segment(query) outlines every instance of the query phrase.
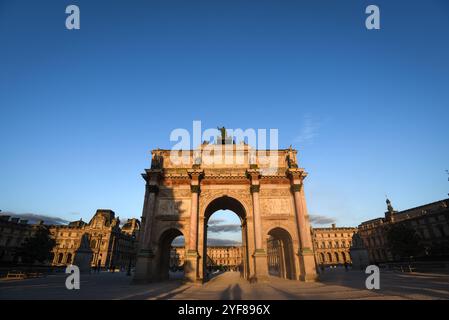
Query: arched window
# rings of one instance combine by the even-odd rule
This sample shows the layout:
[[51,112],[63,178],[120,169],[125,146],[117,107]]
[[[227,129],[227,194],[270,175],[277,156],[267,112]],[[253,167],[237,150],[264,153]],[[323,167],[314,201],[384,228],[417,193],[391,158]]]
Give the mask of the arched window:
[[63,259],[63,253],[59,253],[58,258],[58,263],[62,263]]
[[67,264],[71,264],[72,262],[72,255],[70,252],[67,256],[66,264],[67,262]]
[[336,252],[334,253],[336,262],[339,262],[339,256],[338,252]]
[[332,257],[331,253],[328,252],[327,254],[328,256],[328,262],[332,262]]

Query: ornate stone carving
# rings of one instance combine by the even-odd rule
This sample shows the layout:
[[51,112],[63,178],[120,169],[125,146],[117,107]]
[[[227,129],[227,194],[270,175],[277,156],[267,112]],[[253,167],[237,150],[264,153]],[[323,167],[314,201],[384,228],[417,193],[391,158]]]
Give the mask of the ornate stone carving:
[[291,209],[292,211],[291,204],[291,200],[288,198],[273,198],[269,199],[260,199],[261,213],[263,215],[290,215]]
[[191,192],[189,187],[189,189],[185,188],[181,189],[164,188],[164,189],[161,188],[158,195],[160,199],[161,198],[190,198]]
[[171,199],[158,199],[157,215],[174,215],[178,216],[180,215],[189,214],[190,212],[190,200],[186,199],[179,200]]
[[207,254],[204,241],[206,237],[204,228],[205,216],[213,212],[206,211],[209,204],[214,203],[210,208],[214,210],[227,209],[241,211],[240,205],[231,199],[214,200],[224,197],[234,198],[242,205],[246,213],[246,219],[242,220],[244,249],[243,270],[245,278],[251,281],[263,281],[268,278],[266,246],[265,242],[270,230],[275,230],[272,236],[288,242],[289,255],[285,257],[284,265],[289,265],[291,270],[284,276],[293,279],[314,280],[316,273],[314,256],[307,252],[299,255],[301,246],[311,248],[306,240],[310,228],[302,192],[293,194],[290,189],[299,187],[306,175],[304,169],[297,167],[296,151],[292,149],[266,150],[255,150],[244,144],[240,149],[231,139],[228,144],[225,129],[221,128],[221,136],[213,149],[204,144],[198,150],[186,150],[184,158],[190,161],[182,164],[170,161],[173,150],[154,150],[151,169],[146,169],[143,176],[152,192],[158,192],[157,196],[147,191],[144,204],[152,214],[146,217],[144,232],[139,241],[142,248],[155,255],[147,254],[138,257],[134,280],[143,282],[158,280],[167,270],[159,252],[169,252],[169,241],[161,241],[163,232],[170,230],[164,237],[174,237],[181,232],[186,238],[186,263],[185,276],[186,280],[194,282],[204,280],[206,275],[204,267],[207,263]]
[[162,153],[157,150],[156,150],[152,152],[151,169],[162,169],[163,165],[163,158]]
[[290,196],[290,192],[288,188],[282,189],[270,189],[262,188],[259,193],[261,198],[271,198],[288,197]]
[[[239,201],[243,204],[246,210],[250,210],[251,206],[251,197],[250,193],[248,189],[244,190],[240,189],[212,189],[207,190],[202,190],[200,198],[200,215],[206,209],[205,207],[212,201],[215,199],[225,195],[234,198]],[[247,211],[247,215],[251,214]]]

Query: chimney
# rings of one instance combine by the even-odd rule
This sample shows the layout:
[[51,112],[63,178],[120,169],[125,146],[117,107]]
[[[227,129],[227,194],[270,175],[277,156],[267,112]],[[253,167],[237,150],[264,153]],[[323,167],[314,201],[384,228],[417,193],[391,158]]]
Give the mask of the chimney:
[[332,225],[333,230],[334,229],[336,228],[336,224],[334,222]]

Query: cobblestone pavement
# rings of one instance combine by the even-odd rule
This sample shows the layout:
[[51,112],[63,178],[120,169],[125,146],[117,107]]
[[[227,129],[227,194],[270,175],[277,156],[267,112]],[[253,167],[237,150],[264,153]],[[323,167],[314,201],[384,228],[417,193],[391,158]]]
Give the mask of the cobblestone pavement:
[[332,270],[323,274],[320,281],[307,283],[271,277],[269,282],[252,284],[241,278],[237,272],[227,272],[214,278],[205,285],[189,284],[184,284],[180,281],[170,281],[140,285],[130,285],[131,278],[122,273],[106,273],[86,275],[81,276],[81,290],[66,290],[65,285],[66,275],[54,275],[36,279],[0,281],[0,299],[170,299],[184,299],[188,300],[215,299],[237,300],[244,299],[390,299],[449,299],[449,274],[425,274],[421,273],[407,274],[388,272],[381,272],[380,285],[380,290],[366,290],[365,285],[366,275],[362,272],[356,271]]

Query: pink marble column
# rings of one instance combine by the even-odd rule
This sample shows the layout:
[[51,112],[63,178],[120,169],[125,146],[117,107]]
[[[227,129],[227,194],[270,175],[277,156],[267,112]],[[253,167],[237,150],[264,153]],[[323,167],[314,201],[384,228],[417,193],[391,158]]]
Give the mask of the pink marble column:
[[296,217],[299,230],[301,245],[301,251],[310,251],[312,248],[312,244],[310,234],[310,229],[308,228],[308,224],[306,219],[306,215],[305,206],[301,193],[301,189],[302,185],[300,184],[292,184],[292,190],[294,195],[294,199],[296,212]]
[[254,235],[255,251],[253,255],[254,259],[255,270],[254,274],[250,276],[253,281],[266,281],[268,278],[268,273],[267,256],[266,252],[264,248],[263,237],[263,233],[261,217],[259,198],[260,182],[259,180],[260,174],[259,170],[255,169],[248,169],[247,172],[248,177],[251,179],[251,183],[250,190],[252,195],[253,213]]
[[311,236],[309,223],[307,217],[307,211],[303,189],[303,180],[307,175],[301,168],[290,168],[288,172],[291,179],[291,189],[294,197],[296,220],[298,229],[299,237],[301,244],[298,254],[299,259],[300,279],[304,281],[316,281],[316,266]]
[[156,169],[148,169],[144,175],[143,173],[143,177],[146,181],[146,185],[145,198],[143,209],[142,219],[144,222],[144,230],[141,241],[141,250],[152,253],[151,243],[152,233],[152,223],[154,215],[157,193],[159,192],[158,181],[162,170]]
[[145,223],[143,245],[142,249],[149,250],[151,250],[152,222],[152,221],[154,214],[154,205],[156,201],[156,194],[158,190],[157,186],[149,185],[147,187],[148,192],[148,196],[146,199],[145,208],[146,214],[144,215]]
[[260,250],[263,249],[261,222],[260,206],[259,199],[259,190],[260,186],[258,185],[253,185],[251,186],[252,194],[253,208],[254,220],[255,242],[255,246],[256,250]]
[[190,222],[189,241],[188,250],[191,252],[197,252],[198,236],[198,211],[199,189],[199,185],[191,185],[191,203]]

